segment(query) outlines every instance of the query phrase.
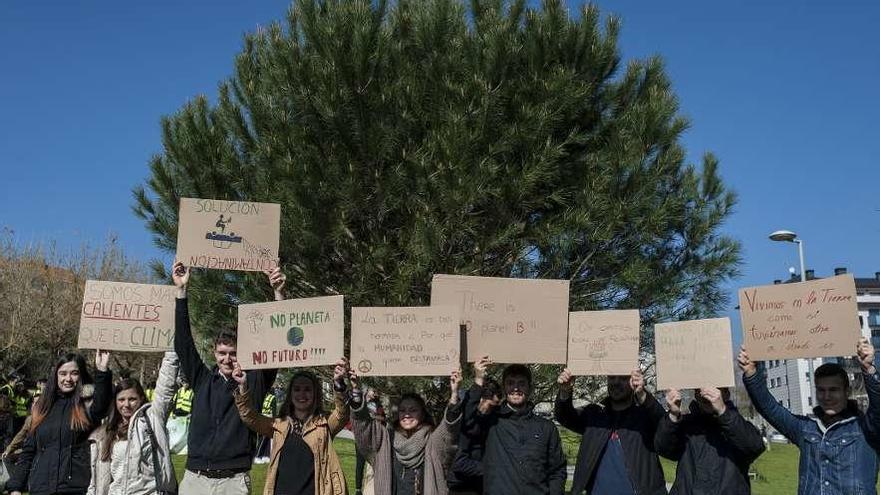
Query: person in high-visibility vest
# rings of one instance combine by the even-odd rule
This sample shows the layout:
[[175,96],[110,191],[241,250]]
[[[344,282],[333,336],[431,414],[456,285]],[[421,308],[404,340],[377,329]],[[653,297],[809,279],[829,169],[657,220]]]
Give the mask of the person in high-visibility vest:
[[13,418],[13,426],[17,432],[22,426],[26,418],[29,414],[29,410],[31,402],[28,394],[20,377],[16,374],[12,374],[7,383],[0,388],[0,394],[5,395],[9,400],[12,406]]
[[192,411],[193,391],[185,382],[178,391],[175,398],[174,415],[178,417],[184,417],[189,416]]
[[271,393],[267,394],[263,402],[262,409],[262,414],[273,418],[276,414],[277,398],[274,393],[270,392]]

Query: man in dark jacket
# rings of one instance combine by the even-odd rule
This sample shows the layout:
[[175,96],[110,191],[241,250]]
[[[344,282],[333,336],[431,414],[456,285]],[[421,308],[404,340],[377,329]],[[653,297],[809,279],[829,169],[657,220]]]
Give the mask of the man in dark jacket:
[[573,377],[567,368],[560,375],[558,381],[560,387],[555,408],[556,419],[563,426],[574,432],[582,435],[572,487],[571,495],[580,495],[585,492],[600,495],[614,494],[619,495],[666,495],[666,486],[659,458],[654,448],[654,437],[657,427],[665,412],[656,399],[645,390],[643,376],[637,369],[628,376],[608,376],[608,397],[599,404],[592,404],[578,410],[574,408],[572,401]]
[[483,476],[482,459],[485,446],[485,435],[480,432],[478,423],[481,418],[493,413],[501,403],[501,386],[495,381],[485,377],[487,367],[489,363],[488,357],[484,356],[474,364],[475,374],[474,385],[465,393],[462,426],[459,438],[457,452],[447,478],[450,495],[475,495],[483,493]]
[[[238,385],[231,377],[237,358],[236,352],[237,338],[234,331],[224,330],[214,340],[214,356],[217,364],[211,369],[203,362],[196,349],[191,332],[186,293],[190,270],[179,262],[173,266],[172,275],[178,290],[175,319],[175,350],[179,358],[181,371],[194,392],[191,419],[188,436],[188,454],[185,473],[180,486],[180,493],[244,494],[250,493],[249,472],[255,449],[255,437],[242,421],[234,403],[233,392]],[[265,395],[274,381],[277,370],[265,370],[247,374],[248,388],[252,391],[253,409],[260,410]],[[281,289],[284,283],[284,275],[277,269],[269,275],[277,300],[282,300]]]
[[675,389],[667,391],[666,400],[669,412],[662,420],[655,436],[655,444],[658,454],[678,462],[675,481],[669,493],[675,495],[735,495],[751,493],[748,473],[749,467],[764,451],[763,439],[758,429],[743,418],[729,400],[728,389],[704,388],[695,392],[695,398],[689,405],[690,414],[683,414],[681,393]]
[[479,429],[487,435],[483,457],[484,493],[488,495],[563,495],[566,478],[566,459],[562,451],[559,433],[554,423],[533,413],[533,405],[529,400],[532,383],[531,373],[527,366],[515,364],[507,367],[502,374],[502,388],[506,398],[494,413],[479,417]]

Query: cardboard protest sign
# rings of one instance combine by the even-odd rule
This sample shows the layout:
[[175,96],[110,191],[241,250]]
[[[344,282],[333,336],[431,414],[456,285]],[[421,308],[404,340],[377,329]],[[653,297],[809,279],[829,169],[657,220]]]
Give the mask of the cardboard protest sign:
[[460,331],[458,310],[451,306],[433,306],[429,307],[356,307],[351,309],[351,366],[362,376],[445,376],[460,367]]
[[191,267],[248,271],[262,271],[275,268],[278,264],[278,252],[280,236],[280,204],[204,199],[181,198],[180,203],[176,259]]
[[466,353],[468,362],[474,362],[484,355],[489,355],[495,363],[532,363],[561,364],[566,362],[566,351],[568,314],[569,280],[518,279],[445,275],[438,274],[433,277],[431,299],[431,305],[453,305],[461,310],[461,324],[466,330]]
[[242,369],[271,369],[331,365],[344,355],[344,319],[343,296],[328,296],[252,304],[238,305],[238,332],[237,353]]
[[709,319],[656,324],[654,327],[658,390],[699,388],[704,387],[731,387],[735,386],[733,366],[732,341],[730,322],[728,318]]
[[638,310],[607,310],[603,311],[585,311],[569,313],[569,331],[567,368],[575,375],[629,375],[633,370],[638,368],[639,358],[640,318]]
[[176,287],[171,286],[87,280],[81,310],[80,328],[77,346],[82,349],[93,349],[146,352],[160,352],[173,349]]
[[855,347],[861,335],[858,315],[854,277],[850,274],[798,283],[780,284],[739,289],[739,301],[743,332],[743,343],[752,360],[850,356],[855,353]]

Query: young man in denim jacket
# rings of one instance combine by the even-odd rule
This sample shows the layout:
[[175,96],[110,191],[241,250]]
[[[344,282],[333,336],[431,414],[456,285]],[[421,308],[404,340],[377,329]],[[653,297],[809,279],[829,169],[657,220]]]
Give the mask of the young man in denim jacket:
[[815,417],[794,415],[777,402],[767,389],[763,366],[759,372],[743,347],[738,357],[747,391],[757,411],[776,429],[800,449],[798,495],[876,494],[877,475],[880,462],[880,378],[874,365],[874,348],[867,339],[862,338],[857,345],[857,358],[860,363],[870,405],[865,413],[861,412],[854,401],[849,400],[850,388],[848,375],[839,364],[826,363],[815,370],[814,380],[818,405],[814,410]]

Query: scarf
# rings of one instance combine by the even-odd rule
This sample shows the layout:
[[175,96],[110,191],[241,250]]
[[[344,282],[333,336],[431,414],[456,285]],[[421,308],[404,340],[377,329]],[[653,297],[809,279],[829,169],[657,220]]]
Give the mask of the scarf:
[[408,437],[402,434],[395,434],[393,441],[393,449],[396,459],[406,468],[412,468],[417,467],[423,464],[424,460],[427,441],[431,430],[430,426],[425,425]]

